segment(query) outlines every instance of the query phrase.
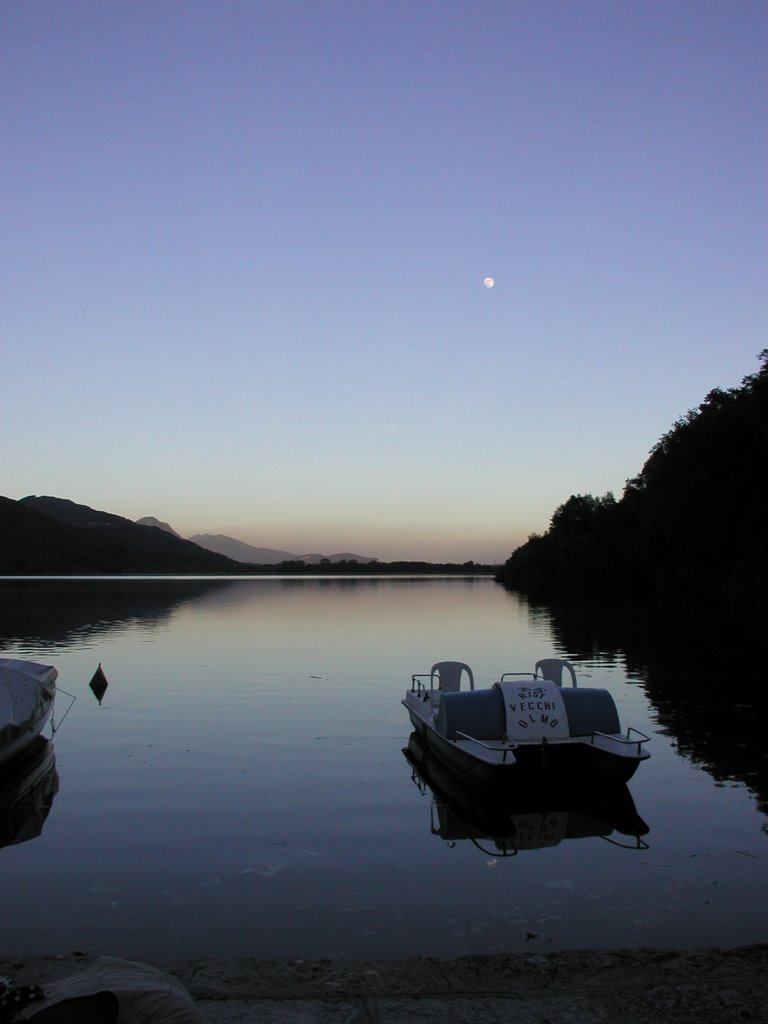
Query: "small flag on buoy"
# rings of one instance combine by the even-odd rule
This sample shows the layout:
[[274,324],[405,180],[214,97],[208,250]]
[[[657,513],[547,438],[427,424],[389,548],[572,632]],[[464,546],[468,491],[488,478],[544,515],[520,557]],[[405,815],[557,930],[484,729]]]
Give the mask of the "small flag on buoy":
[[98,700],[100,705],[109,684],[105,674],[102,669],[100,662],[89,684],[90,688]]

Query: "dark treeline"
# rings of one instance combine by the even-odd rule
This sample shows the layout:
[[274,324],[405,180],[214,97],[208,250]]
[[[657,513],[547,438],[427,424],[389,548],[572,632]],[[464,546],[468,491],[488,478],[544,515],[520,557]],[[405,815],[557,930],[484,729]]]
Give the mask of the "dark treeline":
[[700,406],[679,419],[655,445],[640,473],[628,481],[620,501],[609,493],[603,496],[573,495],[555,510],[546,533],[532,536],[511,555],[496,577],[508,587],[546,599],[583,595],[640,598],[667,593],[726,594],[765,594],[768,589],[768,348],[760,354],[761,370],[745,378],[739,388],[711,390]]

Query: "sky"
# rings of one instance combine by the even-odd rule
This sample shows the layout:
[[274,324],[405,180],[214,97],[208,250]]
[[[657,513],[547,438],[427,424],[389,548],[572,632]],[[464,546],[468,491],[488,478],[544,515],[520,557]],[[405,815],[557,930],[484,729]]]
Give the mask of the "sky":
[[714,387],[733,387],[758,369],[768,311],[768,6],[763,1],[357,0],[128,0],[4,0],[0,8],[0,273],[0,494],[51,494],[134,519],[156,515],[182,534],[217,533],[293,553],[349,551],[384,559],[503,561],[572,494],[621,494],[660,436]]

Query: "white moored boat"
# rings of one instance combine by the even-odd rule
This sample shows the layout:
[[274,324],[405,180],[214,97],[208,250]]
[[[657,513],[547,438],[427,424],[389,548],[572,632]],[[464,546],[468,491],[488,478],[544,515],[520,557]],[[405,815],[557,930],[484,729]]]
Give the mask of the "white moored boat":
[[0,764],[4,764],[15,758],[25,750],[40,733],[52,715],[56,690],[57,670],[51,666],[15,659],[0,659]]
[[[403,701],[415,730],[434,753],[469,780],[486,785],[511,778],[526,770],[553,772],[576,771],[627,781],[649,754],[644,745],[650,738],[632,728],[622,732],[614,700],[607,689],[578,687],[573,665],[563,659],[547,659],[537,662],[534,672],[506,672],[488,688],[475,690],[472,670],[463,662],[438,662],[429,673],[414,674]],[[572,686],[562,686],[563,673],[569,675]],[[461,690],[461,683],[466,676],[470,689]]]

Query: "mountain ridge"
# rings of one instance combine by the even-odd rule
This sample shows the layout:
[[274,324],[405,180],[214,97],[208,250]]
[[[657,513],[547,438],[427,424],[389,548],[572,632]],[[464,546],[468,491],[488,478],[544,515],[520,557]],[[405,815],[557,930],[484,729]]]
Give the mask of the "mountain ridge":
[[147,526],[151,526],[165,531],[180,539],[183,539],[179,533],[171,527],[169,523],[160,520],[153,516],[146,516],[136,521],[137,525]]
[[226,556],[242,562],[257,564],[278,564],[283,561],[297,559],[297,555],[275,549],[254,546],[229,536],[221,534],[197,534],[190,537],[191,541],[206,549]]
[[[327,556],[317,553],[296,556],[276,564],[235,560],[180,537],[170,525],[154,517],[146,517],[138,522],[63,498],[33,495],[16,500],[0,495],[0,576],[166,576],[170,575],[209,576],[231,576],[261,574],[313,574],[354,575],[373,571],[384,574],[459,572],[463,574],[488,573],[493,567],[472,562],[458,563],[418,561],[383,562],[350,552],[340,552]],[[260,551],[242,542],[245,551]],[[274,553],[276,549],[260,549]]]
[[287,561],[302,561],[308,564],[317,564],[326,560],[332,563],[344,561],[351,561],[367,564],[377,561],[375,557],[348,552],[335,553],[330,555],[318,553],[299,554],[276,549],[254,546],[233,537],[221,534],[196,534],[188,539],[206,549],[245,563],[267,565],[272,565]]
[[[31,571],[49,571],[46,567],[55,566],[57,571],[93,571],[109,573],[180,572],[219,572],[230,573],[242,571],[242,566],[233,560],[205,549],[155,526],[139,525],[126,518],[58,497],[31,495],[3,507],[3,545],[0,549],[0,565],[13,566],[28,565]],[[17,544],[9,544],[8,522],[15,533]]]
[[260,566],[274,566],[286,562],[311,566],[349,562],[367,565],[377,560],[352,553],[302,555],[275,549],[259,548],[226,536],[202,534],[186,540],[168,523],[151,515],[136,521],[63,498],[47,495],[29,495],[17,500],[0,495],[0,574],[66,574],[243,573]]

